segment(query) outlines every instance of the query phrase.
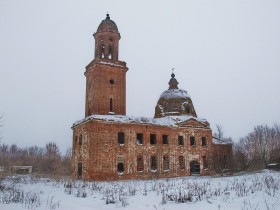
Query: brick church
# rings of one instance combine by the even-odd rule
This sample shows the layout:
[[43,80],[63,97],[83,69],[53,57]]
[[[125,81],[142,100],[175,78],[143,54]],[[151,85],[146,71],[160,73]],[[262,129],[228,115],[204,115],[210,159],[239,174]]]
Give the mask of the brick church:
[[106,18],[101,22],[93,36],[95,40],[95,52],[94,59],[87,65],[85,70],[86,84],[85,118],[74,123],[72,127],[73,135],[72,177],[76,179],[91,180],[111,180],[164,178],[194,175],[209,175],[214,173],[219,169],[229,168],[231,153],[231,145],[212,138],[212,131],[208,122],[204,119],[198,118],[191,99],[186,90],[179,89],[177,80],[174,73],[170,75],[169,88],[162,93],[155,107],[154,118],[126,116],[126,74],[128,70],[126,62],[118,60],[119,52],[119,41],[121,37],[116,23],[110,19],[108,13]]

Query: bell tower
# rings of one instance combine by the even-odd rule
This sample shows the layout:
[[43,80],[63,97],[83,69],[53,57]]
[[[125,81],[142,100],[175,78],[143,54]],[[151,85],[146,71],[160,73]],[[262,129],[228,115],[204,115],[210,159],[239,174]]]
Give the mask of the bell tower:
[[106,115],[111,114],[122,115],[126,115],[126,73],[128,69],[125,62],[118,60],[119,50],[119,41],[121,37],[115,22],[111,20],[109,14],[107,14],[106,19],[103,20],[98,27],[97,32],[93,34],[95,41],[95,51],[94,58],[90,64],[86,66],[85,77],[86,75],[86,94],[85,115],[86,117],[94,114],[99,115]]

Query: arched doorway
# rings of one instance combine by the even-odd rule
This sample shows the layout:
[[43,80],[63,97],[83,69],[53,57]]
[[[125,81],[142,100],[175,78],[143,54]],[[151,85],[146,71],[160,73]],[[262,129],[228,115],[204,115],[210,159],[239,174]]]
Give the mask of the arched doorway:
[[191,161],[190,164],[190,175],[200,175],[200,165],[198,161]]

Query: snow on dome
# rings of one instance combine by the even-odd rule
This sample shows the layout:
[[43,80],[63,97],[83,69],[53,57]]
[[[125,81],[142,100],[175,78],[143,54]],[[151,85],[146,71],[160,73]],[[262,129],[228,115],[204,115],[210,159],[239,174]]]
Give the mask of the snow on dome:
[[197,117],[192,101],[187,91],[178,88],[178,82],[175,78],[175,73],[171,73],[171,78],[168,84],[169,84],[169,89],[165,91],[161,94],[159,99],[155,108],[155,113],[154,118],[159,118],[169,116],[173,116],[184,115],[188,116]]
[[160,96],[160,98],[170,99],[177,98],[190,98],[190,97],[187,92],[187,91],[180,89],[171,89],[164,91]]

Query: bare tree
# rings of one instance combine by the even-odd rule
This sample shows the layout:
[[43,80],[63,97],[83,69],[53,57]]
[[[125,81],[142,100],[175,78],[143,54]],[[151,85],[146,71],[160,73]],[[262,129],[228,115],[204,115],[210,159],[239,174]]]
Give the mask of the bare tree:
[[275,162],[280,162],[280,129],[278,124],[276,124],[272,127],[265,125],[260,125],[255,127],[253,131],[243,138],[242,137],[238,143],[239,151],[242,151],[242,154],[245,154],[248,167],[253,170],[261,169],[265,168],[268,163]]
[[216,128],[217,130],[213,135],[214,137],[218,139],[222,139],[224,136],[224,132],[222,126],[220,124],[216,124]]
[[44,168],[45,172],[49,174],[57,173],[57,172],[60,168],[60,163],[61,155],[58,147],[55,142],[51,142],[47,144],[46,143],[44,157],[45,161]]
[[226,137],[224,136],[224,132],[223,128],[220,124],[216,124],[216,128],[217,130],[213,135],[213,137],[217,139],[225,142],[228,143],[232,144],[233,142],[232,138],[230,137]]

